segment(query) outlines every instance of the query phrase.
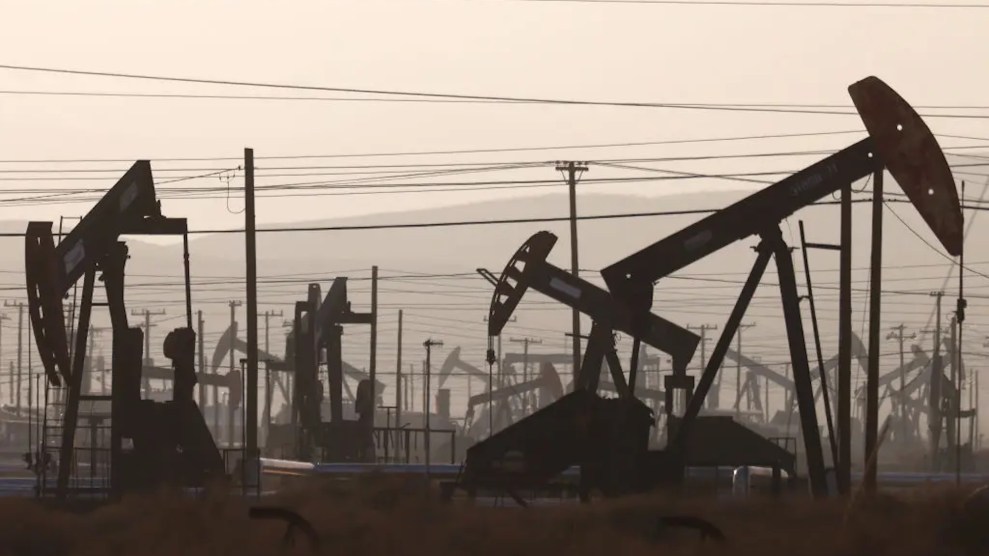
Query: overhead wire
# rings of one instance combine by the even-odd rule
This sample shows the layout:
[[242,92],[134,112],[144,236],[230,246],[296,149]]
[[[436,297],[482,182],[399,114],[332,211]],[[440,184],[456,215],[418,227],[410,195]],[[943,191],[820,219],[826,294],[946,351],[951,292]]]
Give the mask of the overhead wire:
[[[256,156],[254,160],[330,159],[339,158],[370,158],[499,153],[540,151],[630,147],[719,142],[729,142],[786,138],[809,137],[861,133],[861,130],[834,131],[736,136],[628,142],[517,147],[409,151],[385,151],[374,153],[291,155],[282,155]],[[109,162],[132,163],[135,158],[69,159],[49,159],[0,159],[0,163],[96,163]],[[236,161],[243,160],[243,157],[153,157],[152,160],[159,162],[183,162]],[[973,140],[982,140],[989,141],[989,139],[971,138]]]
[[[0,64],[0,69],[19,71],[165,82],[293,90],[300,90],[405,97],[495,101],[509,103],[533,103],[555,105],[666,109],[707,110],[723,111],[837,115],[858,116],[858,112],[810,109],[791,109],[774,107],[674,104],[649,102],[607,101],[476,94],[427,92],[347,87],[338,87],[249,81],[225,79],[213,79],[73,69],[7,64]],[[928,118],[971,119],[989,119],[989,115],[965,114],[921,114]]]
[[980,9],[989,8],[989,4],[943,3],[872,2],[825,1],[813,0],[805,2],[795,1],[735,0],[498,0],[502,2],[540,3],[572,3],[595,4],[646,4],[680,6],[757,7],[784,7],[791,8],[795,7],[818,8],[891,8],[914,9]]

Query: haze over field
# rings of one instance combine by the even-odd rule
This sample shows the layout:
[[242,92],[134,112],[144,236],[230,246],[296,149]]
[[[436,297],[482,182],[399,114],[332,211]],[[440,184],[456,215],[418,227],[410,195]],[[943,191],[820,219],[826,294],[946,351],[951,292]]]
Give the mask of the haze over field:
[[[16,5],[16,16],[0,21],[0,130],[0,231],[20,233],[26,221],[77,217],[85,213],[135,159],[151,159],[166,215],[187,217],[196,233],[243,227],[243,146],[255,149],[261,229],[563,217],[568,209],[557,160],[582,160],[591,168],[578,185],[580,215],[718,209],[865,136],[847,95],[848,85],[868,75],[879,75],[921,112],[946,151],[957,180],[968,180],[966,219],[974,220],[966,245],[968,316],[965,333],[969,369],[981,368],[989,315],[984,308],[989,268],[984,217],[989,141],[984,76],[970,62],[985,59],[989,10],[976,8],[815,6],[483,1],[296,2],[289,7],[251,0],[236,3],[155,4],[97,1],[59,6]],[[484,321],[492,288],[474,271],[481,266],[498,273],[525,238],[544,228],[561,236],[551,261],[568,268],[569,231],[562,223],[262,233],[258,241],[261,310],[283,311],[272,319],[272,352],[283,352],[282,323],[309,282],[348,276],[355,309],[368,310],[370,266],[382,269],[378,369],[386,383],[395,367],[397,310],[405,309],[404,362],[418,366],[428,336],[463,348],[464,358],[481,367],[486,343]],[[945,325],[957,294],[957,274],[922,221],[887,179],[883,329],[903,323],[924,347],[931,345],[932,290],[945,290]],[[723,324],[753,260],[751,237],[659,283],[654,310],[682,325]],[[191,242],[195,309],[205,312],[208,350],[229,323],[228,301],[243,298],[243,235],[197,233]],[[181,256],[174,241],[131,240],[129,309],[166,311],[154,317],[152,354],[161,361],[160,341],[170,327],[182,324]],[[701,217],[695,214],[581,221],[580,238],[582,275],[599,283],[597,270]],[[772,270],[748,314],[744,351],[779,369],[785,367],[786,345]],[[504,336],[541,338],[537,351],[564,351],[570,311],[531,292]],[[811,263],[826,356],[836,348],[837,258],[832,252],[813,252]],[[865,336],[868,281],[868,204],[855,205],[855,329]],[[811,241],[837,241],[837,206],[807,208],[782,226],[790,246],[799,244],[797,220],[804,219]],[[6,237],[0,255],[4,301],[23,300],[23,251],[20,239]],[[75,70],[287,85],[282,87],[239,86],[73,74],[39,70]],[[360,368],[368,363],[368,331],[352,326],[345,334],[346,358]],[[592,102],[512,102],[366,93],[357,89]],[[16,309],[4,308],[0,371],[15,359]],[[883,341],[883,371],[898,365],[896,345]],[[458,412],[467,384],[453,382]],[[868,199],[869,183],[862,182],[858,199]],[[798,282],[805,282],[797,251]],[[96,325],[108,323],[97,310]]]

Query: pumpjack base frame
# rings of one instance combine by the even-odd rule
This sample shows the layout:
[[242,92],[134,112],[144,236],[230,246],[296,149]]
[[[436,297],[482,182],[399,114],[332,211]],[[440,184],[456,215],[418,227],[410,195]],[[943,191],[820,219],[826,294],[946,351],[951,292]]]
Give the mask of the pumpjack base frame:
[[649,429],[655,424],[651,410],[636,398],[605,399],[588,390],[576,390],[556,402],[469,448],[463,470],[456,487],[471,494],[480,490],[505,492],[518,500],[520,491],[547,489],[566,470],[575,466],[580,467],[579,495],[586,500],[593,491],[611,497],[648,491],[658,488],[678,488],[683,485],[686,467],[763,466],[781,469],[794,478],[796,456],[780,446],[726,417],[700,417],[695,420],[692,441],[684,446],[662,450],[648,450]]

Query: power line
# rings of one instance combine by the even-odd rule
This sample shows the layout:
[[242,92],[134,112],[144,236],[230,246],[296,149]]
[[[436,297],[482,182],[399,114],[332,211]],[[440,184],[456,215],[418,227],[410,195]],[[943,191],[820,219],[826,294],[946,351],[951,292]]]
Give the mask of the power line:
[[[385,174],[406,172],[410,169],[434,169],[441,172],[459,172],[463,170],[485,170],[524,169],[555,164],[555,161],[530,160],[495,163],[490,161],[478,162],[411,163],[397,164],[300,165],[288,166],[255,166],[255,171],[264,177],[278,176],[268,172],[330,170],[361,170],[353,172],[331,173],[326,175],[342,175]],[[615,159],[589,159],[588,163],[616,163],[677,162],[722,160],[830,155],[837,152],[834,148],[791,151],[773,151],[646,157]],[[84,174],[103,173],[112,175],[84,179],[115,179],[122,168],[55,168],[16,167],[12,168],[0,168],[0,174]],[[186,178],[208,177],[229,171],[240,170],[240,166],[233,168],[155,168],[155,172],[211,172],[208,174],[190,176]],[[16,176],[7,180],[56,180],[61,178],[42,178]],[[970,148],[985,149],[985,144],[945,148],[951,150]],[[325,174],[292,173],[281,176],[325,175]],[[979,159],[979,155],[959,155]]]
[[[446,150],[406,151],[389,151],[373,153],[258,156],[255,160],[270,160],[356,158],[396,157],[493,153],[608,148],[718,142],[727,142],[786,138],[809,137],[862,133],[861,129],[860,130],[834,131],[720,137],[629,142],[602,143],[598,144],[579,144],[529,147],[481,148]],[[132,163],[136,158],[123,159],[26,159],[16,160],[10,159],[0,160],[0,163],[90,163],[110,162]],[[150,159],[156,162],[192,162],[242,160],[242,157],[157,157]],[[989,138],[956,137],[965,139],[989,141]]]
[[[354,225],[283,227],[258,229],[256,233],[290,233],[332,231],[357,231],[397,229],[437,228],[470,226],[548,223],[569,221],[570,216],[564,217],[550,217],[434,222]],[[721,209],[688,209],[673,211],[661,211],[578,216],[577,220],[600,220],[668,216],[679,216],[709,214],[716,212]],[[219,228],[217,229],[189,230],[189,235],[244,233],[243,228]],[[0,237],[23,238],[25,233],[8,232],[0,233]],[[809,206],[823,206],[840,204],[836,201],[820,201]],[[976,206],[978,207],[963,206],[963,208],[974,210],[989,210],[989,207]],[[872,202],[868,199],[854,199],[853,203]],[[906,202],[910,201],[890,200],[885,203]]]
[[[392,229],[434,228],[488,225],[499,225],[561,222],[569,221],[570,216],[552,217],[505,219],[459,221],[412,223],[324,226],[283,227],[258,229],[256,233],[277,233],[331,231],[358,231]],[[667,216],[681,216],[713,213],[721,209],[688,209],[686,210],[607,214],[578,216],[577,220],[599,220]],[[244,233],[243,228],[217,228],[219,229],[189,230],[189,235]],[[0,237],[12,237],[21,238],[26,235],[22,233],[0,233]],[[837,204],[835,201],[818,202],[814,205],[826,205]],[[871,202],[867,199],[859,199],[852,202]]]
[[[258,197],[271,198],[371,195],[463,191],[484,191],[531,188],[561,187],[557,180],[498,180],[463,182],[429,182],[361,185],[353,182],[362,180],[330,181],[318,181],[272,184],[258,187]],[[752,180],[747,176],[774,176],[791,174],[789,170],[723,174],[700,174],[657,169],[654,171],[675,174],[667,176],[599,178],[586,180],[585,185],[640,183],[692,179],[719,179],[766,184],[773,182],[765,180]],[[103,189],[62,190],[57,192],[2,199],[6,205],[31,206],[54,204],[79,203],[86,201],[97,201],[102,198]],[[158,196],[162,199],[221,199],[230,197],[226,186],[209,188],[183,188],[162,190]],[[0,194],[22,193],[20,190],[0,190]],[[296,191],[296,194],[276,193],[279,191]],[[74,196],[94,193],[92,197]],[[336,190],[332,192],[313,192],[319,190]],[[378,180],[391,179],[388,175]],[[23,190],[26,194],[35,190]],[[215,196],[208,193],[221,193]]]
[[[109,98],[195,99],[216,100],[253,100],[343,102],[377,102],[467,104],[506,104],[506,101],[494,100],[408,98],[374,97],[327,97],[260,95],[237,95],[186,93],[138,93],[103,91],[49,91],[27,90],[0,90],[0,95],[17,96],[55,96]],[[763,102],[748,103],[671,102],[661,104],[665,107],[747,108],[832,109],[846,109],[854,107],[849,104]],[[944,109],[989,110],[989,105],[915,105],[914,109]],[[542,104],[538,101],[514,101],[513,104]],[[572,2],[580,0],[540,0],[544,1],[567,1]]]
[[[832,131],[718,137],[590,144],[553,145],[547,146],[487,148],[415,151],[389,151],[373,153],[257,156],[256,160],[284,160],[397,157],[498,153],[630,147],[759,140],[829,136],[862,133],[861,129],[860,130]],[[68,159],[0,159],[0,164],[17,164],[40,163],[53,164],[76,163],[131,163],[139,157],[126,158]],[[241,161],[243,157],[151,157],[155,163],[176,162]],[[939,137],[957,139],[989,142],[989,138],[946,134],[935,134]],[[964,148],[984,148],[983,144],[964,147]],[[945,149],[957,149],[962,147],[948,147]]]
[[887,3],[869,2],[862,3],[848,2],[823,2],[819,1],[803,2],[788,1],[774,2],[746,0],[731,1],[727,0],[500,0],[508,2],[575,3],[598,4],[647,4],[684,6],[761,7],[802,7],[825,8],[911,8],[940,9],[989,8],[989,4],[954,4],[932,3],[913,3],[891,2]]
[[[256,233],[287,233],[341,231],[360,231],[394,229],[438,228],[470,226],[548,223],[569,221],[570,216],[563,217],[551,217],[433,222],[354,225],[284,227],[258,229]],[[578,216],[577,220],[600,220],[668,216],[678,216],[710,214],[722,209],[686,209],[686,210],[631,213],[621,213],[597,215]],[[189,230],[189,235],[220,234],[235,234],[244,232],[243,228],[219,228],[217,229]],[[24,233],[9,232],[0,233],[0,237],[23,238]],[[838,205],[838,201],[820,201],[809,206]],[[862,203],[871,202],[871,199],[854,199],[852,203]],[[989,210],[989,207],[964,207],[973,210]],[[910,201],[891,200],[886,203],[899,202],[906,203]]]
[[[401,164],[329,165],[255,166],[255,171],[260,173],[279,171],[346,170],[371,170],[375,172],[361,171],[353,174],[384,173],[406,171],[410,169],[434,168],[444,171],[458,171],[475,167],[494,170],[507,169],[513,167],[524,168],[553,164],[553,162],[536,160],[498,163],[486,162],[409,163]],[[798,151],[773,151],[738,153],[689,155],[606,160],[610,162],[667,162],[780,157],[822,155],[833,154],[836,150],[826,150],[817,149]],[[121,168],[59,168],[55,169],[26,167],[17,168],[0,168],[0,174],[67,174],[118,173]],[[156,168],[154,172],[212,172],[208,176],[221,172],[241,169],[237,168]],[[101,176],[93,179],[113,179]],[[13,179],[32,179],[17,176]],[[986,148],[980,145],[973,148]],[[286,174],[290,175],[307,175],[305,174]],[[594,159],[588,162],[599,162]],[[268,176],[272,174],[262,174]]]
[[[323,180],[269,184],[258,187],[266,198],[287,198],[303,196],[321,196],[419,193],[461,191],[482,191],[527,188],[558,187],[556,180],[508,180],[413,182],[368,184],[372,181],[380,182],[409,177],[434,176],[450,176],[457,174],[514,169],[532,169],[546,163],[532,163],[508,164],[483,168],[458,169],[396,174],[337,180]],[[673,176],[634,176],[586,179],[584,185],[605,184],[636,183],[690,179],[716,179],[763,184],[773,183],[769,181],[751,178],[793,174],[791,169],[757,172],[706,174],[657,168],[616,164],[603,161],[594,162],[604,166],[667,174]],[[98,200],[104,191],[96,188],[78,189],[46,189],[44,194],[4,199],[7,204],[29,205],[79,203],[91,198],[78,196],[91,193],[98,196],[92,198]],[[161,198],[182,199],[207,199],[228,198],[230,191],[228,185],[211,187],[161,188]],[[212,177],[228,172],[234,172],[238,168],[230,168],[201,175],[175,178],[159,183],[171,183],[199,178]],[[8,189],[0,189],[0,195],[35,193],[36,189]],[[299,191],[299,194],[270,194],[279,191]],[[958,167],[989,165],[980,163],[954,165]],[[316,190],[338,190],[332,193],[311,193]],[[294,177],[303,177],[307,174],[288,174]],[[975,176],[988,177],[984,174],[970,173]],[[0,178],[11,182],[18,178]]]
[[[561,105],[636,108],[648,108],[788,113],[839,115],[858,116],[856,111],[839,112],[835,111],[811,109],[791,109],[771,107],[747,107],[743,106],[675,104],[647,102],[598,101],[586,100],[451,93],[442,93],[344,87],[317,86],[307,85],[182,77],[116,72],[112,72],[4,64],[0,64],[0,69],[35,72],[169,82],[231,86],[362,94],[443,99],[480,100],[514,103],[535,103]],[[989,119],[989,115],[957,114],[925,114],[929,118]]]
[[[486,171],[536,168],[553,165],[555,161],[541,160],[497,162],[426,162],[395,164],[325,164],[298,166],[255,166],[255,171],[266,177],[316,176],[329,175],[405,174],[411,169],[430,169],[430,171],[411,174],[415,176]],[[602,164],[709,161],[714,160],[742,160],[760,158],[819,156],[835,154],[836,149],[813,149],[794,151],[772,151],[687,155],[603,159],[588,159],[587,163]],[[106,180],[117,178],[122,168],[44,168],[22,167],[0,168],[0,175],[9,176],[0,179],[10,181]],[[217,176],[222,173],[240,171],[241,166],[218,168],[178,168],[156,167],[154,173],[173,172],[209,172],[170,179],[175,181]],[[959,154],[952,152],[947,154],[963,159],[968,158],[987,161],[953,164],[952,167],[968,167],[989,166],[989,156],[977,153]],[[94,174],[98,173],[111,175],[86,177],[11,176],[15,174]],[[988,145],[963,145],[942,148],[946,151],[955,151],[971,149],[985,149]],[[630,167],[636,170],[656,171],[655,168]],[[344,172],[314,172],[318,170],[349,170]],[[296,172],[289,174],[270,173],[287,171]]]

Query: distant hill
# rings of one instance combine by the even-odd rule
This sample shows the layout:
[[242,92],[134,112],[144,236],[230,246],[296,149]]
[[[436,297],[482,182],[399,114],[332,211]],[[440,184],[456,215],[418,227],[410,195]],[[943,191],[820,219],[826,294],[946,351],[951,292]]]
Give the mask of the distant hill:
[[[381,373],[394,373],[398,308],[405,308],[404,362],[419,365],[422,341],[430,336],[446,340],[437,358],[443,358],[447,349],[462,344],[464,357],[482,368],[487,308],[492,288],[473,272],[483,266],[498,275],[513,253],[532,233],[548,229],[560,237],[549,261],[569,269],[569,231],[567,222],[346,231],[260,232],[257,240],[261,311],[282,309],[284,319],[290,318],[295,300],[304,298],[307,281],[319,281],[325,290],[336,275],[351,276],[350,293],[356,311],[369,309],[370,287],[366,280],[373,264],[381,268],[379,353],[378,366]],[[722,325],[754,260],[755,238],[748,238],[689,267],[658,285],[655,310],[681,325]],[[207,350],[229,323],[229,300],[243,300],[244,247],[242,234],[194,235],[190,242],[195,309],[205,312]],[[168,329],[182,324],[181,245],[151,245],[132,238],[127,278],[130,309],[166,309],[153,332],[152,353],[160,359],[160,343]],[[567,216],[567,197],[558,193],[508,201],[495,201],[404,213],[287,223],[285,227],[374,226],[393,224]],[[703,214],[580,221],[579,228],[581,268],[596,270],[703,217]],[[887,212],[885,226],[886,290],[938,289],[947,269],[934,266],[946,262]],[[593,215],[718,208],[742,197],[744,191],[652,197],[617,195],[585,195],[578,200],[579,215]],[[787,352],[772,264],[746,318],[759,326],[747,333],[749,351],[782,366]],[[562,351],[570,319],[568,310],[531,291],[505,336],[541,336],[543,344],[532,349],[543,352]],[[837,254],[815,250],[811,256],[825,348],[830,350],[836,340]],[[809,241],[838,242],[838,206],[808,208],[783,225],[784,239],[799,248],[798,219],[804,219]],[[869,204],[855,204],[854,250],[857,326],[866,307],[867,269],[869,258]],[[931,302],[926,297],[886,296],[884,325],[892,326],[902,321],[917,329],[925,323]],[[0,256],[0,269],[5,270],[6,299],[21,299],[23,254],[19,240],[7,238]],[[367,330],[351,326],[345,333],[347,358],[357,367],[367,367]],[[910,205],[896,204],[891,207],[925,239],[937,244]],[[977,265],[986,247],[978,223],[968,245],[967,259]],[[975,328],[984,324],[980,303],[971,300],[969,320]],[[25,222],[0,222],[1,232],[22,232]],[[282,334],[273,328],[271,351],[283,353]],[[794,252],[799,284],[804,282],[799,251]],[[446,275],[462,273],[466,275],[412,279],[411,274]],[[9,340],[4,340],[3,360],[12,358]],[[244,306],[235,309],[243,331]],[[108,322],[102,310],[95,311],[97,322]],[[584,276],[599,283],[596,272]]]

